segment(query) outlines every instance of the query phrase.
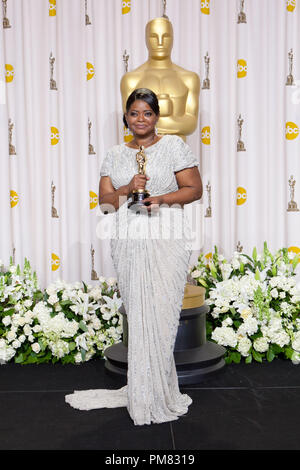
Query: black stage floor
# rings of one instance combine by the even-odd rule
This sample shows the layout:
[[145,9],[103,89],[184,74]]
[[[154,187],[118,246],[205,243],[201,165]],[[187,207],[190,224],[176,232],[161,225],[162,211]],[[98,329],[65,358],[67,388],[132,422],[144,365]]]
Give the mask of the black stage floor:
[[75,389],[104,388],[119,388],[124,383],[106,373],[103,358],[78,365],[63,365],[57,364],[25,365],[9,364],[0,366],[0,450],[7,450],[142,450],[245,450],[249,449],[272,450],[300,449],[300,366],[295,366],[291,362],[277,359],[270,363],[234,364],[228,365],[199,384],[180,387],[194,399],[187,415],[169,423],[135,426],[129,416],[126,408],[106,409],[86,411],[75,410],[65,403],[64,396]]

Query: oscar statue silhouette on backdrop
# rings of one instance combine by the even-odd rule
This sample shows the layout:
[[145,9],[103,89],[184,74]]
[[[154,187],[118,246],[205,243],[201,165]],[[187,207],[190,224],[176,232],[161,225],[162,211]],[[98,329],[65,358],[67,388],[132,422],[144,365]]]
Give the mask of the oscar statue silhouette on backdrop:
[[146,26],[146,43],[149,53],[148,60],[143,64],[134,70],[124,74],[121,80],[121,90],[123,107],[124,113],[127,99],[133,90],[139,88],[150,88],[158,97],[160,109],[160,118],[157,124],[157,130],[158,134],[175,134],[180,136],[186,141],[186,136],[193,133],[197,127],[199,104],[200,80],[199,76],[194,72],[185,69],[175,64],[171,60],[171,52],[173,44],[173,30],[172,25],[168,18],[164,17],[159,17],[148,22]]

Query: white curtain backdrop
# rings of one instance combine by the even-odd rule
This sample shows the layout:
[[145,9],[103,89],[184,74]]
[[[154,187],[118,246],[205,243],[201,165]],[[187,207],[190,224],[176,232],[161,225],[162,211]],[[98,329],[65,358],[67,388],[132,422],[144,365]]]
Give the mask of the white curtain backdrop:
[[[163,2],[159,0],[9,0],[1,2],[0,79],[0,153],[1,157],[0,188],[1,206],[0,257],[6,264],[13,254],[17,263],[23,264],[24,257],[29,259],[43,287],[58,278],[91,282],[92,267],[101,276],[114,276],[108,240],[99,240],[96,231],[98,222],[103,219],[97,203],[100,168],[108,148],[125,138],[122,118],[120,80],[125,71],[123,56],[125,49],[129,55],[128,69],[132,70],[147,60],[145,29],[147,21],[163,14]],[[300,209],[300,0],[245,0],[244,4],[239,0],[168,0],[166,12],[174,28],[173,62],[199,74],[202,84],[206,75],[205,56],[208,52],[210,89],[201,89],[198,129],[187,140],[200,162],[204,189],[202,203],[205,214],[209,208],[207,184],[211,185],[211,217],[203,217],[204,242],[201,251],[208,255],[215,245],[228,258],[240,243],[247,254],[256,246],[259,252],[266,239],[271,251],[286,246],[293,251],[300,250],[300,211],[287,211],[292,196]],[[246,150],[237,152],[239,114],[242,120],[241,137]],[[294,86],[285,85],[291,63]],[[238,23],[238,15],[242,8],[246,16],[246,23]],[[55,81],[50,89],[50,77]],[[297,183],[292,186],[291,175]]]

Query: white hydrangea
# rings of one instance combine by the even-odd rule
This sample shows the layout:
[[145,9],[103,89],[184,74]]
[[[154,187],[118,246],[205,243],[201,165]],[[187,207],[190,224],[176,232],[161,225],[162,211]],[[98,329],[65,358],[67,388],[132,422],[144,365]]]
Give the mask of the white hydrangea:
[[224,346],[229,346],[234,348],[237,344],[238,341],[236,332],[230,327],[217,327],[212,333],[212,339],[218,343]]
[[269,342],[267,338],[263,336],[262,337],[256,338],[253,343],[253,346],[256,351],[262,353],[266,352],[269,348]]
[[231,326],[233,323],[232,319],[229,317],[227,317],[227,318],[223,320],[222,325],[222,326],[226,327],[224,326]]
[[1,339],[0,342],[0,363],[3,364],[10,361],[15,355],[16,354],[16,350],[13,347],[6,343],[4,339]]
[[295,350],[300,352],[300,331],[297,331],[294,335],[292,341],[292,348]]
[[247,335],[251,336],[258,331],[258,322],[256,318],[252,316],[248,316],[239,327],[237,331],[237,334],[243,336],[247,336]]
[[48,345],[53,355],[58,358],[62,358],[63,357],[69,353],[69,345],[67,342],[60,339],[56,341],[49,341]]
[[249,355],[249,351],[251,347],[252,344],[250,339],[246,337],[243,337],[239,338],[237,350],[241,353],[241,355],[245,357]]

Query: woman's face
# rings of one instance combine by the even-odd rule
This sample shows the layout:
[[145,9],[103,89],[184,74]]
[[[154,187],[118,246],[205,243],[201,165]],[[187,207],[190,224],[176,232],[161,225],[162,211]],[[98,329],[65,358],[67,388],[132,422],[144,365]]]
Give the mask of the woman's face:
[[125,115],[128,126],[131,131],[134,135],[141,136],[146,136],[154,132],[155,126],[158,120],[159,116],[156,115],[148,103],[144,101],[139,99],[134,101]]

